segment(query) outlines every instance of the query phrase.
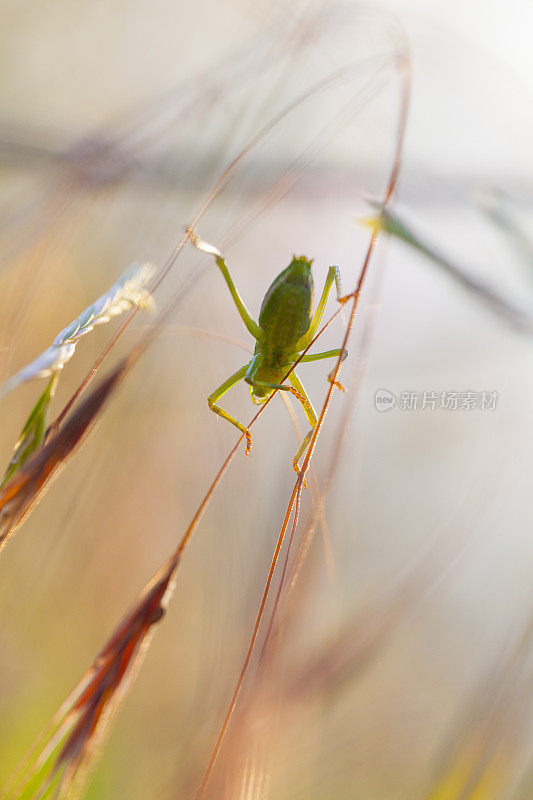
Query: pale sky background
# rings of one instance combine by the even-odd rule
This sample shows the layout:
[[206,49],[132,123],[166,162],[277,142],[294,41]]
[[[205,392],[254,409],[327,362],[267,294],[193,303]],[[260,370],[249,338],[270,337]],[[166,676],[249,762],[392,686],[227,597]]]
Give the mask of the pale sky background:
[[[476,191],[494,185],[509,194],[525,227],[531,231],[533,200],[533,3],[514,0],[394,0],[364,5],[365,21],[331,33],[331,47],[319,47],[278,86],[273,73],[250,73],[259,88],[229,84],[215,107],[201,91],[189,116],[174,123],[165,94],[183,82],[193,98],[198,75],[292,12],[295,3],[203,0],[190,4],[171,0],[5,1],[0,11],[0,136],[60,150],[92,132],[118,128],[132,109],[141,116],[156,98],[155,134],[139,150],[141,166],[131,182],[76,188],[57,226],[49,216],[48,193],[61,169],[34,154],[18,161],[8,147],[1,203],[5,253],[22,241],[30,253],[3,273],[0,313],[9,368],[18,369],[34,357],[133,260],[164,262],[189,216],[229,158],[270,115],[284,89],[297,88],[363,49],[386,47],[395,15],[406,33],[413,55],[413,91],[397,209],[423,235],[458,265],[525,309],[533,309],[533,270],[477,208]],[[358,717],[347,704],[345,775],[352,777],[352,732],[365,747],[374,732],[375,762],[365,764],[371,786],[390,781],[385,790],[360,795],[387,799],[398,785],[413,800],[404,773],[425,769],[431,744],[449,731],[445,724],[519,624],[532,615],[533,513],[531,502],[533,381],[531,336],[519,335],[421,255],[383,236],[376,253],[344,371],[347,381],[358,363],[365,373],[327,510],[336,574],[332,583],[321,561],[308,636],[339,629],[364,599],[381,596],[440,535],[447,548],[438,578],[420,597],[362,700],[369,707]],[[250,343],[214,268],[195,283],[171,326],[131,378],[84,450],[75,457],[6,551],[0,582],[0,601],[9,609],[2,677],[14,688],[6,719],[18,721],[16,749],[22,753],[80,675],[140,588],[167,555],[192,514],[208,477],[236,439],[232,428],[207,411],[206,396],[243,363],[244,352],[210,338],[177,336],[179,325],[199,326]],[[271,545],[293,476],[290,460],[295,448],[285,408],[273,403],[254,431],[254,456],[239,457],[185,560],[172,610],[118,723],[107,767],[112,778],[106,797],[152,798],[151,760],[122,757],[147,751],[162,763],[161,798],[186,781],[175,762],[193,763],[199,719],[208,733],[213,708],[221,709],[250,629]],[[294,250],[312,256],[317,286],[331,263],[341,265],[349,288],[356,279],[369,236],[357,220],[368,211],[362,195],[381,191],[393,146],[398,87],[393,79],[376,101],[316,158],[301,184],[230,246],[231,271],[251,310],[257,310],[266,289]],[[205,238],[222,236],[255,203],[334,107],[332,93],[321,98],[257,150],[249,169],[209,211],[200,230]],[[382,387],[392,391],[498,391],[498,409],[487,413],[375,411],[373,394]],[[3,400],[0,444],[6,460],[37,392],[33,384]],[[107,340],[108,328],[87,336],[62,376],[57,402],[66,400]],[[198,255],[187,251],[155,298],[160,308],[197,262]],[[317,407],[326,392],[325,370],[306,365],[301,375]],[[254,411],[242,385],[225,398],[233,414],[248,420]],[[349,395],[336,397],[326,431],[331,432]],[[126,349],[148,322],[141,318],[120,343]],[[339,345],[340,325],[327,332],[325,348]],[[312,768],[335,769],[324,750]],[[30,248],[35,229],[45,231],[40,250]],[[165,732],[158,745],[150,731],[161,722]],[[168,110],[170,122],[161,134],[156,125]],[[368,350],[360,339],[372,320]],[[31,714],[20,713],[21,702],[33,703]],[[60,642],[60,660],[46,642]]]

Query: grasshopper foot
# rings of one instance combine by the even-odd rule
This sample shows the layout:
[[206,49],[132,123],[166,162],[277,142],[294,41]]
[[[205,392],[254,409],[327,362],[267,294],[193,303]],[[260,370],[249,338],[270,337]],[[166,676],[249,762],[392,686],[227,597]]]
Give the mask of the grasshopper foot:
[[246,456],[250,456],[252,448],[252,435],[249,430],[246,430],[245,435],[244,433],[246,440],[246,447],[245,454]]
[[191,227],[187,227],[186,230],[186,234],[188,238],[192,243],[195,247],[199,240],[199,238],[197,234],[195,229]]
[[340,305],[345,305],[349,300],[354,298],[354,294],[353,292],[346,295],[339,297],[337,297],[337,301],[338,301]]
[[332,374],[328,375],[328,381],[335,387],[339,390],[344,393],[347,391],[345,387],[338,381],[334,379],[333,380]]

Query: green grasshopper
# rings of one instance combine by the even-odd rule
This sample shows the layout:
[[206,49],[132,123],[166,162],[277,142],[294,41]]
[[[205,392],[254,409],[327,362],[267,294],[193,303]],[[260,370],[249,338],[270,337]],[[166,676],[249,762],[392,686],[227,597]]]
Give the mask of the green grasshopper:
[[[246,436],[246,455],[251,454],[252,438],[249,429],[215,403],[243,378],[249,384],[252,401],[256,404],[263,404],[277,390],[287,391],[293,394],[301,404],[311,427],[294,456],[293,463],[295,471],[299,473],[298,463],[310,440],[317,421],[317,415],[301,382],[292,368],[302,352],[310,345],[318,330],[333,281],[336,285],[338,302],[343,303],[347,298],[341,296],[340,272],[338,267],[330,266],[318,306],[312,316],[313,294],[312,261],[303,256],[293,258],[291,264],[277,276],[264,297],[257,324],[252,318],[237,291],[221,253],[214,247],[200,240],[194,231],[188,229],[189,238],[198,249],[215,256],[216,262],[225,280],[242,321],[256,342],[253,358],[220,385],[208,398],[209,408],[241,431]],[[308,362],[341,356],[340,348],[314,354],[305,354],[300,358],[300,362]],[[328,380],[344,391],[343,387],[329,375]],[[286,375],[291,385],[282,383]],[[343,361],[348,354],[345,349],[342,354]]]

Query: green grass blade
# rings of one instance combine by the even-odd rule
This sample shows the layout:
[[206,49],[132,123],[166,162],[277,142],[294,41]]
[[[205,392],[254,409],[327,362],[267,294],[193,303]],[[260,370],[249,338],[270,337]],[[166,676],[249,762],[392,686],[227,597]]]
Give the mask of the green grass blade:
[[519,256],[529,267],[533,267],[533,239],[520,218],[519,211],[509,197],[499,190],[495,189],[491,191],[486,191],[480,199],[479,204],[486,217],[505,235],[517,252]]
[[50,379],[46,387],[33,408],[23,428],[15,447],[8,466],[0,486],[2,488],[14,474],[26,461],[33,452],[42,444],[46,430],[48,411],[56,389],[59,373],[55,372]]
[[533,332],[533,320],[522,310],[516,307],[504,298],[490,286],[470,275],[467,270],[458,267],[431,245],[425,242],[410,230],[405,223],[386,208],[379,217],[364,220],[364,223],[377,230],[385,232],[399,239],[413,248],[437,265],[467,291],[473,294],[495,313],[521,332]]

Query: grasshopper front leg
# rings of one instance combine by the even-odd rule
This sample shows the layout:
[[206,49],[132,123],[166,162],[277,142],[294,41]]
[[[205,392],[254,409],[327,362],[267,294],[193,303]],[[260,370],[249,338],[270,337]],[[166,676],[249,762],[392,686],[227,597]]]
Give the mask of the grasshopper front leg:
[[195,247],[201,251],[214,256],[217,264],[225,280],[238,312],[244,324],[252,336],[258,341],[262,338],[261,330],[256,322],[253,320],[233,282],[223,256],[217,248],[199,239],[195,231],[188,229],[188,234],[191,241]]

